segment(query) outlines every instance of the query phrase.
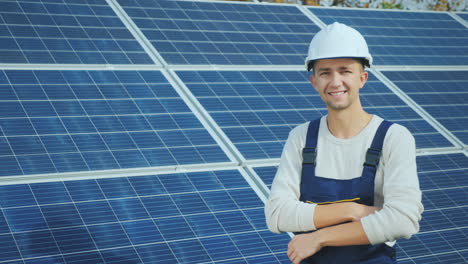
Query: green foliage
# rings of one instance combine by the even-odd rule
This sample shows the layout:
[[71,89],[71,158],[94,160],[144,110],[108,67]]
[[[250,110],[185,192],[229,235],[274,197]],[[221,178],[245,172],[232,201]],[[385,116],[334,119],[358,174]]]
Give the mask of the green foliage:
[[397,4],[390,2],[383,1],[381,5],[382,8],[385,9],[403,9],[403,8],[401,4]]

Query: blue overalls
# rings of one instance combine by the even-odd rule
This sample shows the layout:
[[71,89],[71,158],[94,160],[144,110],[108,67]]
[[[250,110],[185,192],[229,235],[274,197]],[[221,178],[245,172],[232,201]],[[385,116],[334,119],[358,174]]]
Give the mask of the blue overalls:
[[[357,178],[346,180],[339,180],[320,177],[315,175],[318,133],[320,124],[320,119],[310,122],[307,134],[306,144],[303,150],[303,162],[300,191],[301,190],[300,200],[304,202],[320,204],[325,204],[337,202],[352,201],[363,204],[373,206],[374,204],[374,182],[376,171],[379,161],[384,139],[387,131],[392,123],[387,121],[383,121],[378,128],[371,145],[367,152],[363,168],[362,176]],[[334,247],[326,247],[322,249],[314,255],[302,261],[301,264],[384,264],[396,263],[395,249],[385,244],[369,245]]]

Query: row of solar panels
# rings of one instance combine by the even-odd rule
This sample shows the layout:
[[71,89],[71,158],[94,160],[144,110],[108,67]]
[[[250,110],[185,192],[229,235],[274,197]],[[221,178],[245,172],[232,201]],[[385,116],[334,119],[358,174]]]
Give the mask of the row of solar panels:
[[[221,170],[208,172],[167,174],[146,176],[0,186],[0,243],[3,249],[0,255],[0,263],[289,263],[284,250],[289,240],[286,234],[276,235],[269,232],[264,221],[263,204],[242,176],[239,170]],[[420,232],[409,240],[400,240],[397,245],[399,263],[465,263],[467,258],[466,246],[468,233],[467,206],[465,198],[468,194],[468,158],[462,154],[418,156],[418,168],[425,207]],[[271,176],[276,167],[259,167],[254,169],[267,184],[271,185]]]
[[[0,158],[4,168],[0,173],[4,176],[79,171],[180,165],[185,164],[227,162],[231,161],[209,132],[160,71],[107,71],[5,70],[0,72],[1,107],[0,118]],[[297,125],[316,118],[326,113],[326,109],[318,95],[314,93],[305,73],[296,71],[176,71],[174,78],[179,78],[202,107],[201,113],[208,113],[214,122],[211,126],[219,129],[224,136],[224,141],[235,147],[245,160],[270,159],[279,157],[290,129]],[[466,90],[468,79],[468,72],[383,72],[383,74],[431,116],[432,121],[443,125],[443,129],[466,146],[468,141],[467,121],[468,97]],[[407,126],[415,137],[418,149],[454,147],[453,139],[445,136],[378,79],[372,76],[361,94],[364,107],[370,112]],[[425,75],[439,75],[437,80],[425,80]],[[444,92],[428,91],[428,87],[435,86]]]
[[[348,24],[361,31],[368,41],[377,65],[466,65],[468,60],[466,13],[448,13],[329,9],[283,5],[231,3],[195,1],[132,1],[128,0],[90,1],[15,1],[5,0],[0,2],[0,36],[2,43],[0,50],[0,63],[135,64],[154,64],[152,60],[135,37],[137,33],[125,25],[136,25],[142,33],[168,64],[273,65],[301,65],[310,39],[320,28],[308,17],[315,17],[327,24],[337,21]],[[130,18],[132,22],[128,23],[122,16]],[[114,11],[123,13],[118,15]]]

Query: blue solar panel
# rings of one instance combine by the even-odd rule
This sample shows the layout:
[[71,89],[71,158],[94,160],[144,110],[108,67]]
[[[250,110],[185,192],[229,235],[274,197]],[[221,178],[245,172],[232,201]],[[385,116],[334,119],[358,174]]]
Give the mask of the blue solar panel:
[[[312,87],[305,72],[287,71],[177,71],[178,75],[222,129],[227,136],[247,159],[279,158],[285,141],[291,129],[296,126],[307,121],[315,119],[326,113],[326,107]],[[424,148],[452,146],[447,140],[383,84],[371,75],[369,81],[361,92],[361,100],[364,107],[370,112],[408,127],[415,137],[418,148]]]
[[422,220],[420,224],[420,232],[414,236],[409,240],[401,240],[397,242],[398,247],[399,263],[464,263],[468,260],[463,252],[468,248],[468,231],[466,228],[468,225],[468,204],[465,198],[468,194],[467,182],[468,176],[468,158],[462,154],[447,154],[445,155],[439,155],[421,156],[417,158],[418,170],[423,197],[423,203],[425,207]]
[[457,13],[455,14],[462,18],[466,21],[468,22],[468,13]]
[[0,160],[4,167],[0,175],[15,175],[128,168],[230,161],[221,149],[165,78],[159,71],[76,71],[6,70],[0,72],[0,80],[2,109],[0,116],[1,144]]
[[369,45],[370,52],[373,56],[375,65],[467,65],[468,59],[468,48],[466,44],[468,40],[468,29],[450,16],[444,13],[390,11],[372,10],[340,9],[308,8],[326,24],[330,24],[336,21],[352,26],[362,33]]
[[403,91],[413,99],[417,104],[421,106],[438,121],[457,137],[466,145],[468,145],[468,118],[466,114],[468,111],[468,92],[466,88],[468,85],[468,71],[400,71],[392,72],[382,72]]
[[254,170],[255,172],[261,179],[266,185],[266,186],[270,188],[272,184],[274,178],[276,174],[277,168],[276,166],[271,166],[269,167],[255,167]]
[[153,0],[145,1],[119,0],[118,2],[137,25],[157,50],[169,64],[194,64],[255,65],[261,64],[268,65],[301,64],[312,35],[320,29],[295,6],[268,5],[235,3],[169,1],[161,1]]
[[0,49],[0,63],[43,63],[84,64],[152,64],[153,62],[105,0],[85,0],[65,3],[61,1],[0,1],[0,35],[2,42]]
[[0,186],[0,238],[3,254],[0,254],[0,261],[34,263],[208,263],[230,261],[234,263],[284,263],[286,259],[285,246],[289,240],[289,235],[273,235],[266,228],[263,211],[263,204],[237,170],[177,174],[169,174],[146,176],[13,185]]

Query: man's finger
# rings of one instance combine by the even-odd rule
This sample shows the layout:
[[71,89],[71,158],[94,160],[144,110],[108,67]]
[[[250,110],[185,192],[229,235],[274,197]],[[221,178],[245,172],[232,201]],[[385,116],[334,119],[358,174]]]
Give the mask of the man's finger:
[[287,254],[288,258],[291,260],[292,260],[293,250],[292,249],[288,249]]
[[300,264],[301,259],[300,259],[296,254],[295,257],[292,262],[295,264]]
[[295,260],[297,257],[295,253],[293,252],[289,258],[292,263],[296,264]]
[[288,251],[288,257],[289,255],[293,250],[294,248],[294,244],[293,241],[290,241],[288,245],[288,249],[287,253]]

